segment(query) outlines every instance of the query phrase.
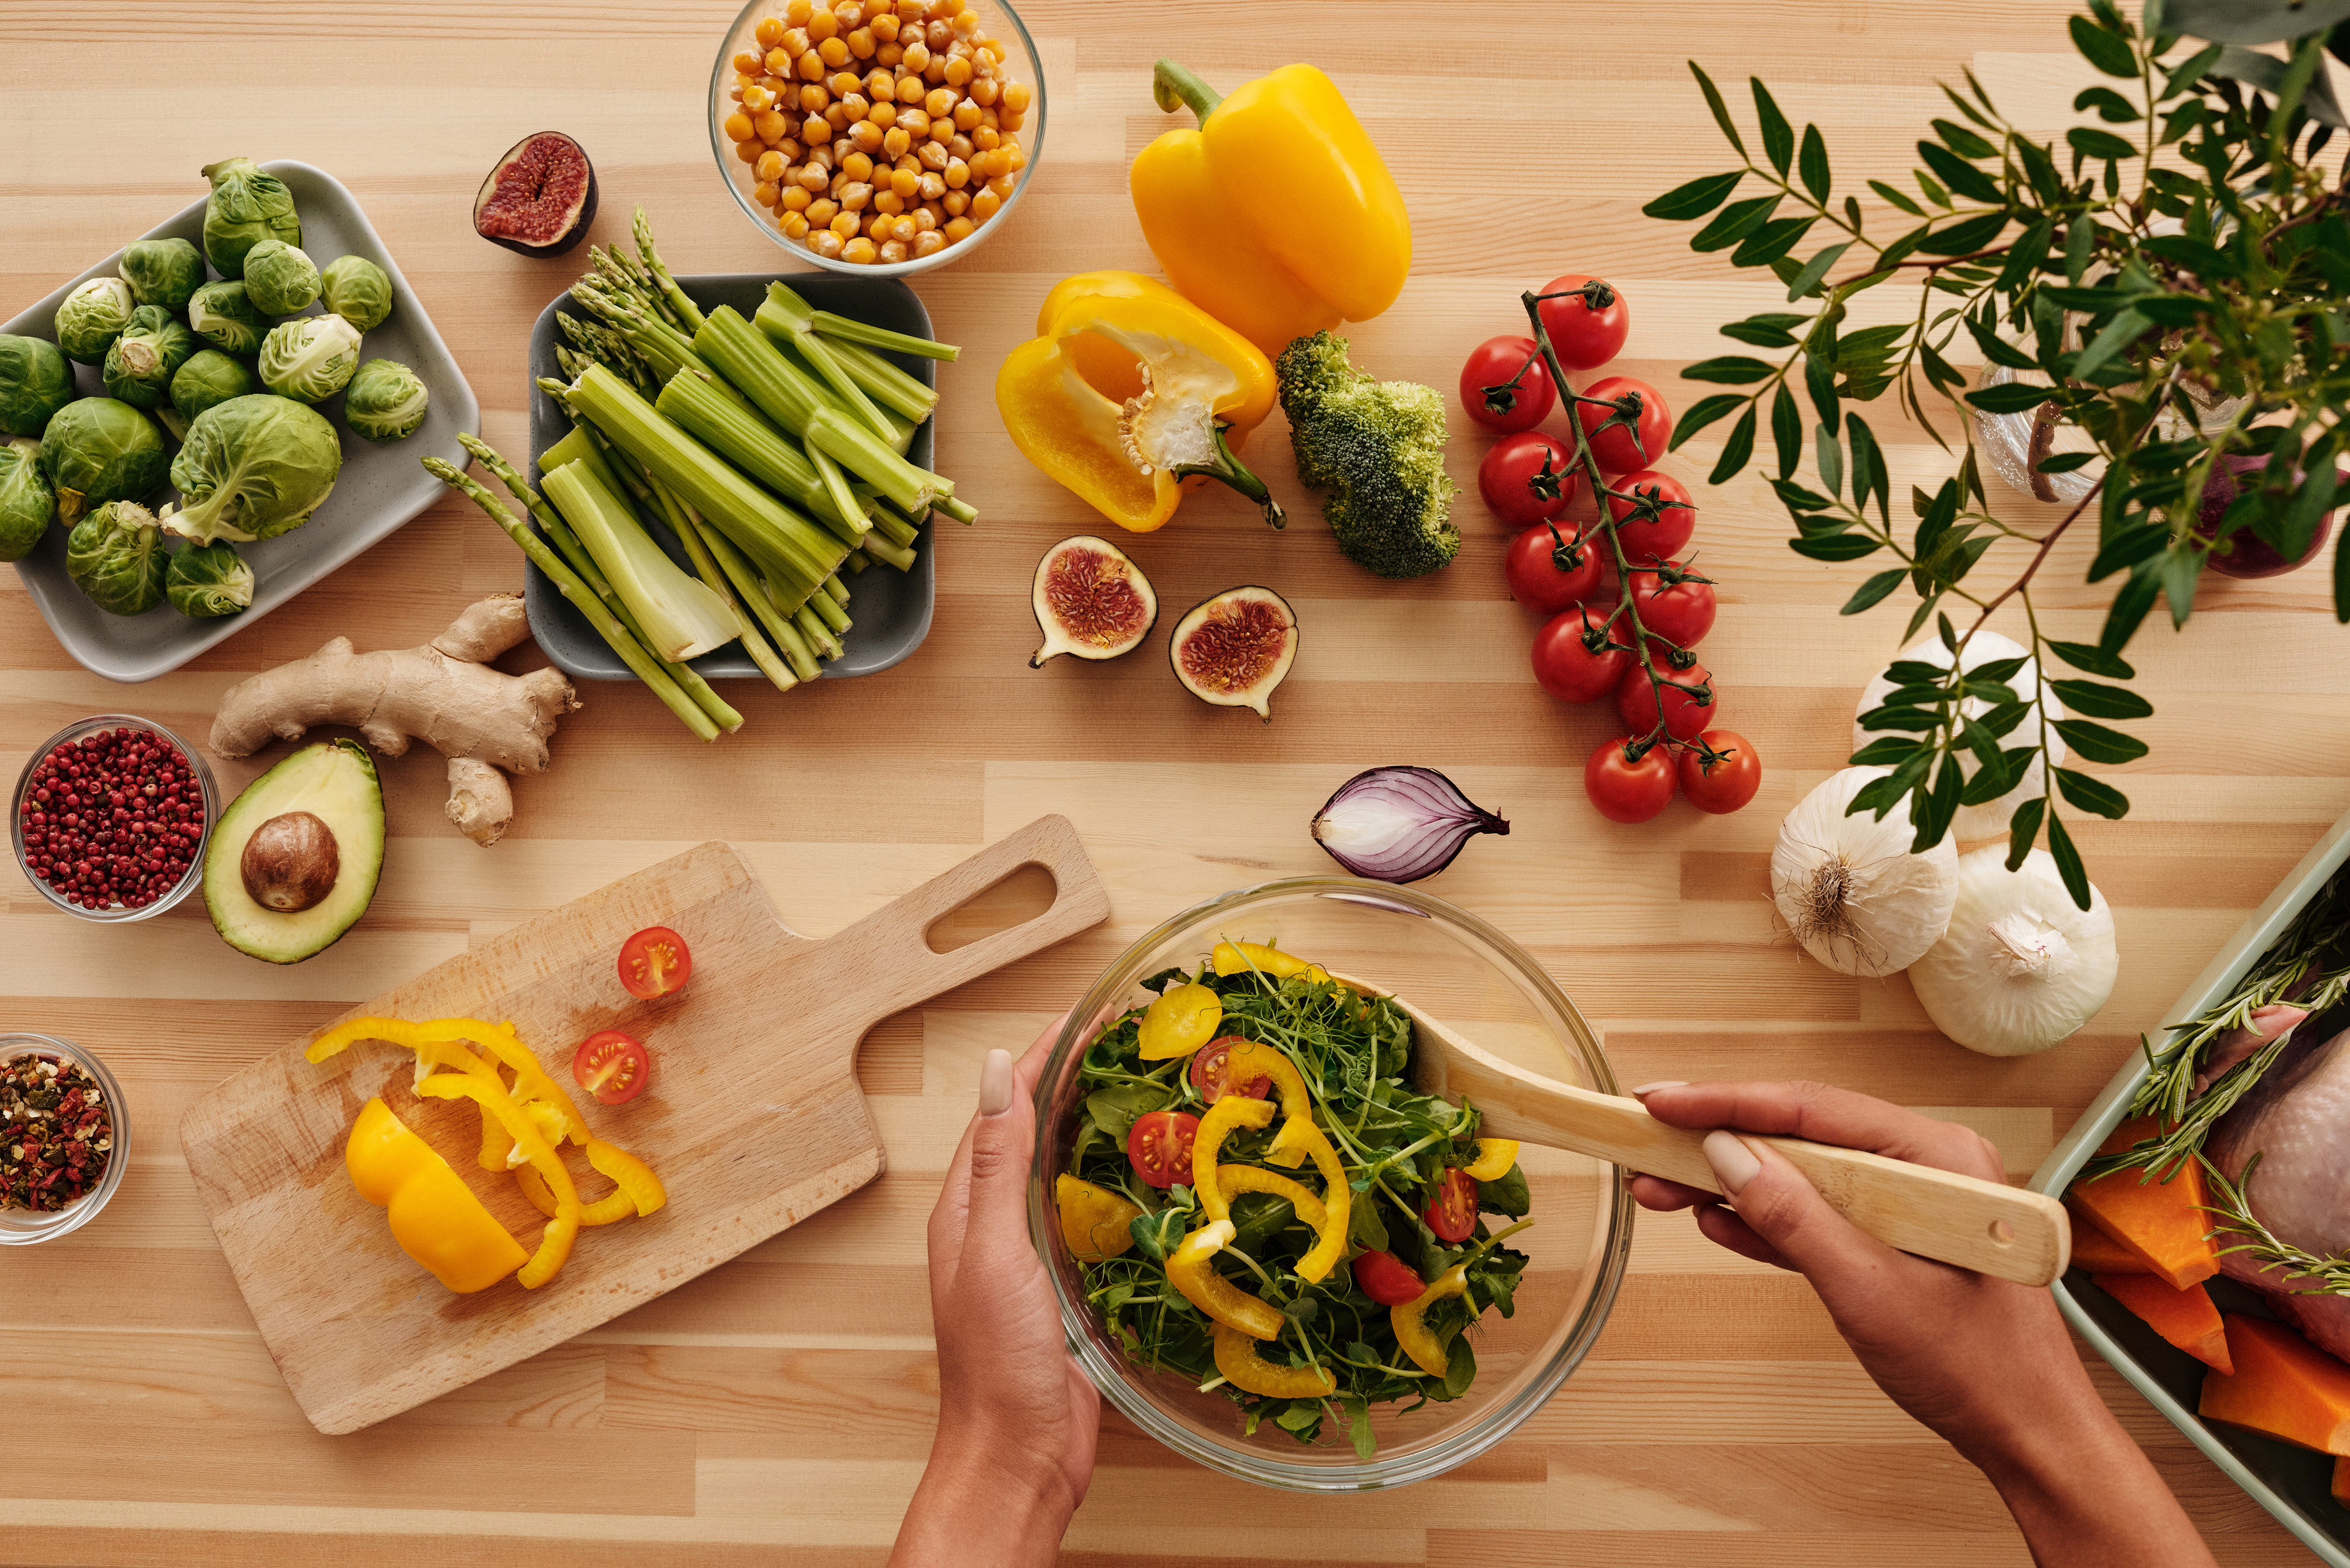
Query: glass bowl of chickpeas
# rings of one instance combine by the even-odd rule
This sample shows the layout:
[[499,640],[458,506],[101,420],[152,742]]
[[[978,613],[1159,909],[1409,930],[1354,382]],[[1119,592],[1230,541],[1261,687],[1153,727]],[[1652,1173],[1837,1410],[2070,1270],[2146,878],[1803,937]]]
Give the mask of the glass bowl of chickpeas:
[[740,12],[719,53],[712,80],[712,138],[719,171],[742,210],[764,233],[815,265],[840,272],[901,276],[946,263],[1001,226],[1041,155],[1046,117],[1043,76],[1034,42],[1018,16],[1000,0],[753,0]]

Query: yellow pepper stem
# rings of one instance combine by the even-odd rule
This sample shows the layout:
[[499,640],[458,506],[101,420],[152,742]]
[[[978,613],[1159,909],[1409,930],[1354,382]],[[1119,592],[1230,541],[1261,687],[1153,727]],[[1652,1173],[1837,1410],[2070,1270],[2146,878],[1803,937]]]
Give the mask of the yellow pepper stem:
[[1336,1392],[1336,1382],[1326,1368],[1284,1366],[1263,1359],[1250,1335],[1218,1323],[1213,1337],[1215,1361],[1219,1371],[1235,1387],[1267,1397],[1288,1398],[1326,1398]]
[[1230,1220],[1218,1220],[1187,1234],[1167,1262],[1168,1277],[1184,1297],[1215,1322],[1258,1340],[1277,1338],[1286,1319],[1277,1308],[1232,1284],[1214,1271],[1212,1259],[1237,1233]]

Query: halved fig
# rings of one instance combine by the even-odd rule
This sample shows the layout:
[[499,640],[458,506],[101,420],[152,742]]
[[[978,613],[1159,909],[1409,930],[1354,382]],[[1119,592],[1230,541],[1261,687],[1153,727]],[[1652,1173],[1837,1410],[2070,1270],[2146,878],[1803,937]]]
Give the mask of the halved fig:
[[1269,722],[1269,697],[1291,669],[1300,637],[1295,617],[1286,601],[1268,588],[1244,585],[1223,591],[1197,605],[1178,622],[1170,642],[1170,658],[1177,678],[1192,693],[1212,705],[1250,708]]
[[535,133],[506,151],[482,183],[474,203],[473,217],[477,233],[499,245],[525,255],[550,256],[565,254],[578,244],[597,213],[598,187],[594,169],[583,148],[573,139],[556,131]]
[[1038,669],[1050,658],[1064,653],[1096,661],[1119,657],[1139,645],[1155,623],[1158,607],[1154,590],[1135,563],[1108,542],[1095,536],[1079,535],[1051,545],[1038,564],[1033,586],[1032,607],[1044,635],[1044,643],[1028,662]]

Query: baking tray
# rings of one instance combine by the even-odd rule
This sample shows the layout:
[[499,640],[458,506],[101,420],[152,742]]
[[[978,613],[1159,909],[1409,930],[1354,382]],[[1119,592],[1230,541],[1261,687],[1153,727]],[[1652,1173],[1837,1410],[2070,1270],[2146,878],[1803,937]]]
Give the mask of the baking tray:
[[[256,576],[253,603],[240,615],[209,619],[190,618],[164,603],[139,617],[117,617],[101,610],[74,586],[65,571],[67,529],[54,524],[16,569],[61,647],[86,669],[113,680],[134,684],[161,676],[248,626],[390,535],[447,493],[420,462],[436,454],[463,468],[469,461],[457,437],[479,430],[479,402],[428,315],[351,192],[330,174],[299,161],[274,161],[260,165],[290,187],[303,224],[304,248],[321,266],[343,254],[359,254],[385,269],[395,301],[390,319],[363,337],[361,358],[388,358],[410,366],[425,384],[432,399],[425,423],[405,441],[380,444],[354,436],[341,424],[342,393],[318,405],[340,436],[344,462],[331,495],[307,524],[276,538],[236,546]],[[54,340],[54,313],[71,289],[90,278],[116,273],[120,250],[0,327],[0,332]],[[140,238],[181,237],[199,246],[206,202],[202,198]],[[76,364],[76,381],[81,396],[105,395],[99,368]]]
[[[827,679],[863,676],[887,670],[909,657],[927,638],[936,603],[932,519],[925,519],[918,532],[915,566],[905,573],[878,562],[860,574],[846,576],[851,628],[843,639],[845,655],[822,666]],[[526,604],[534,636],[551,661],[577,679],[630,681],[637,678],[555,586],[534,564],[526,570]],[[926,339],[933,336],[929,314],[914,293],[901,282],[811,273],[792,275],[785,281],[814,307]],[[567,381],[554,354],[562,340],[556,322],[561,315],[587,316],[566,291],[549,304],[535,324],[530,345],[531,472],[536,476],[539,456],[571,431],[571,421],[558,403],[536,385],[541,377]],[[763,301],[773,273],[681,275],[681,288],[705,312],[725,304],[750,318]],[[707,679],[766,679],[736,642],[691,662]],[[918,467],[931,467],[936,412],[917,430],[906,456]],[[935,386],[935,360],[893,354],[889,358],[928,386]],[[658,522],[650,531],[681,568],[692,570],[681,546]]]
[[[2196,1413],[2205,1366],[2168,1343],[2090,1282],[2087,1272],[2074,1268],[2052,1288],[2071,1325],[2240,1487],[2333,1568],[2350,1568],[2350,1513],[2330,1495],[2333,1459],[2239,1429],[2206,1424]],[[2303,906],[2350,857],[2350,813],[2338,819],[2163,1015],[2166,1024],[2193,1018],[2220,1002],[2280,936]],[[2147,1074],[2140,1054],[2123,1067],[2034,1175],[2031,1189],[2059,1197],[2126,1116],[2126,1104]],[[2220,1310],[2273,1318],[2259,1293],[2225,1278],[2213,1278],[2208,1287]]]

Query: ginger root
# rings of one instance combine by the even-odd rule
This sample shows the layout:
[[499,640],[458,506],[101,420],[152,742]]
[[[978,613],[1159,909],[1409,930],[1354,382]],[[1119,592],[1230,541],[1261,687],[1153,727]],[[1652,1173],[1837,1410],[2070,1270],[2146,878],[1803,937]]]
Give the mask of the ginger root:
[[449,757],[448,818],[467,836],[485,847],[502,837],[514,818],[514,802],[505,773],[542,773],[550,762],[546,742],[560,717],[580,707],[562,671],[547,668],[516,678],[490,668],[490,661],[530,635],[524,601],[518,594],[498,594],[470,606],[449,628],[424,647],[359,654],[348,638],[336,638],[310,657],[244,680],[224,694],[211,732],[210,749],[222,757],[243,757],[277,738],[296,740],[316,724],[355,726],[370,747],[388,757],[403,755],[413,736]]

